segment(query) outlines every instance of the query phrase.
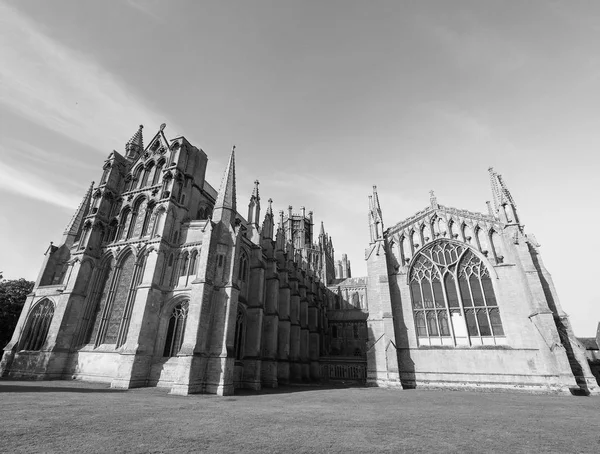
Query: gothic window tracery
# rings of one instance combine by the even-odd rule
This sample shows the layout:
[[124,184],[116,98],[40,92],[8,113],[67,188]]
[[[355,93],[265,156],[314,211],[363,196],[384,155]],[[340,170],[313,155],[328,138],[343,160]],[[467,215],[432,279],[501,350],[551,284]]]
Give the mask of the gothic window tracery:
[[180,349],[183,342],[188,311],[189,303],[186,301],[175,306],[171,312],[168,324],[165,345],[163,352],[163,357],[172,357],[176,356]]
[[27,328],[23,337],[21,350],[39,351],[45,342],[47,337],[54,312],[54,305],[50,300],[45,299],[36,305],[29,316]]
[[499,310],[488,269],[481,259],[469,248],[463,245],[447,241],[439,241],[421,250],[411,269],[409,283],[417,336],[421,338],[445,338],[458,337],[460,333],[466,332],[470,339],[488,337],[496,338],[504,336]]

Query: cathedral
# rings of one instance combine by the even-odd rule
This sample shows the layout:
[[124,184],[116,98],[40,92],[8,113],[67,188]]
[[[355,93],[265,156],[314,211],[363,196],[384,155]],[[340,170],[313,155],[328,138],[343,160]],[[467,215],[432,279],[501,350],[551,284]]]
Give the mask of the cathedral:
[[332,238],[305,208],[274,212],[270,198],[262,215],[258,180],[248,198],[248,214],[238,212],[234,146],[218,190],[205,180],[208,155],[182,137],[167,139],[164,124],[145,147],[141,126],[122,152],[113,151],[106,159],[98,185],[92,184],[56,246],[50,242],[40,273],[0,362],[0,377],[37,379],[75,379],[109,383],[114,388],[157,386],[168,388],[172,394],[208,393],[231,396],[239,387],[256,390],[294,383],[348,382],[400,388],[501,389],[596,395],[600,390],[587,361],[585,348],[574,334],[541,258],[536,237],[524,231],[515,202],[500,174],[489,168],[493,201],[484,214],[442,206],[432,192],[427,208],[386,229],[376,186],[368,206],[370,241],[366,248],[367,276],[353,277],[347,255],[336,262]]

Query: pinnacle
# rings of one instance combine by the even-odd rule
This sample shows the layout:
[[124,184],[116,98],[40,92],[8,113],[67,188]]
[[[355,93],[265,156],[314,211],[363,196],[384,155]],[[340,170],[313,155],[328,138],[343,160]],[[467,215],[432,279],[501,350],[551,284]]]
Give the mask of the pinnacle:
[[233,146],[227,166],[220,186],[215,205],[213,219],[217,221],[217,210],[228,209],[236,213],[236,188],[235,165],[235,146]]

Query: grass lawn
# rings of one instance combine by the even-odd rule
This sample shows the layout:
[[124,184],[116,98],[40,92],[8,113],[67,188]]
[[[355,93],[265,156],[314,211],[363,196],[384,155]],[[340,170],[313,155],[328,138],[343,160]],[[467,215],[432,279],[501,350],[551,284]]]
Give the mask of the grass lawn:
[[458,391],[394,390],[371,388],[327,388],[292,387],[259,394],[247,392],[230,397],[198,395],[184,397],[168,395],[166,389],[147,388],[124,391],[110,389],[105,385],[68,381],[32,382],[0,380],[0,452],[287,452],[378,452],[411,453],[415,452],[592,453],[600,453],[600,398]]

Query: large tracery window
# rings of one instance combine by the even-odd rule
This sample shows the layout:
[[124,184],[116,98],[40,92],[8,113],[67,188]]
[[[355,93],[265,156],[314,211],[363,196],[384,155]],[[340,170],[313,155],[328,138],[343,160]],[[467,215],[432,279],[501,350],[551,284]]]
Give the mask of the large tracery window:
[[493,345],[501,342],[499,338],[505,338],[497,302],[488,269],[479,257],[467,246],[447,241],[439,241],[420,251],[410,271],[410,289],[417,335],[420,344],[431,345],[454,345],[458,344]]
[[46,299],[35,306],[29,317],[27,328],[23,339],[21,348],[24,350],[39,351],[45,342],[47,337],[54,312],[54,308],[53,304],[50,300]]
[[188,302],[184,302],[174,307],[169,320],[165,345],[163,355],[165,357],[171,357],[176,356],[180,349],[183,341],[188,310]]

